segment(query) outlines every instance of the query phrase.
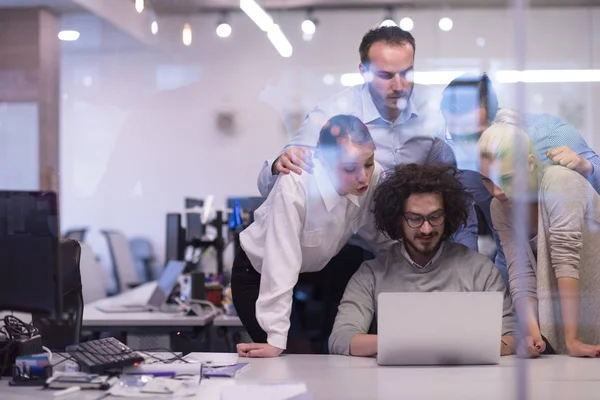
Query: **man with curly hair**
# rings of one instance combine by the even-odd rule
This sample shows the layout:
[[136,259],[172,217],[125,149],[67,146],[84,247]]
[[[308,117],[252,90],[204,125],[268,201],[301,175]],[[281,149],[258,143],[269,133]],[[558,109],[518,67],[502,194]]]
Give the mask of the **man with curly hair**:
[[373,203],[376,228],[396,242],[388,252],[373,260],[364,262],[347,285],[329,341],[330,353],[359,356],[373,356],[377,354],[376,315],[378,294],[382,292],[425,292],[446,291],[450,292],[487,291],[499,291],[504,293],[502,341],[498,344],[502,355],[514,354],[515,348],[516,319],[511,298],[503,280],[493,262],[487,257],[450,240],[451,235],[466,223],[470,198],[458,179],[456,169],[450,166],[406,164],[397,167],[386,176],[375,192]]

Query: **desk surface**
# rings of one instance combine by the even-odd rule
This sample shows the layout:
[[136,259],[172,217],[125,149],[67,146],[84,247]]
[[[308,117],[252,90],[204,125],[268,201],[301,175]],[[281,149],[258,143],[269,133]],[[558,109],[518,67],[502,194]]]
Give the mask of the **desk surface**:
[[213,320],[213,324],[214,326],[225,327],[243,327],[243,325],[240,320],[238,316],[234,316],[224,315],[223,314],[218,316]]
[[[351,400],[378,399],[446,399],[507,400],[516,399],[516,385],[517,363],[522,362],[527,368],[528,399],[543,400],[571,400],[598,399],[600,395],[600,359],[577,359],[564,356],[550,356],[535,360],[519,360],[515,357],[503,357],[499,366],[430,367],[377,367],[375,359],[338,356],[300,355],[288,355],[273,359],[247,359],[253,366],[234,379],[216,379],[204,380],[195,398],[204,400],[219,399],[222,388],[229,385],[259,382],[305,382],[314,399],[347,399]],[[31,388],[12,388],[4,378],[0,383],[0,398],[20,400],[52,399],[52,392]],[[100,392],[79,392],[77,399],[90,400],[99,398]],[[76,398],[73,396],[64,399]]]
[[197,326],[204,326],[214,318],[209,313],[198,316],[186,316],[181,313],[157,312],[106,313],[97,309],[97,305],[114,306],[126,304],[142,304],[146,303],[156,286],[157,282],[149,282],[133,289],[109,298],[102,299],[85,305],[84,309],[82,325],[84,329],[91,327],[159,327],[172,326],[176,327]]

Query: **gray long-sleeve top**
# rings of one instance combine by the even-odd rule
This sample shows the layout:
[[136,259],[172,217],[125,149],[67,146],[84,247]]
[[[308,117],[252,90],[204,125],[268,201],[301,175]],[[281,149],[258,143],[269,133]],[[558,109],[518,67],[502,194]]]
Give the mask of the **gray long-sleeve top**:
[[373,260],[364,262],[348,284],[341,302],[329,342],[329,351],[333,354],[349,355],[351,338],[356,334],[377,333],[376,323],[377,297],[381,292],[430,292],[443,291],[448,292],[499,291],[504,293],[502,335],[514,334],[516,330],[516,317],[513,306],[512,300],[503,280],[494,264],[490,259],[459,244],[446,241],[432,260],[424,268],[415,264],[405,251],[401,242],[395,244],[389,252]]
[[494,199],[491,206],[492,219],[505,252],[511,293],[515,301],[525,298],[538,299],[538,312],[541,332],[557,352],[566,353],[562,315],[556,299],[558,288],[556,279],[565,278],[579,279],[580,310],[579,315],[579,338],[585,343],[600,343],[600,327],[599,323],[600,299],[597,292],[600,285],[600,273],[597,267],[600,256],[600,196],[583,176],[565,167],[538,165],[539,199],[538,215],[537,238],[533,247],[531,242],[519,243],[513,226],[511,205]]

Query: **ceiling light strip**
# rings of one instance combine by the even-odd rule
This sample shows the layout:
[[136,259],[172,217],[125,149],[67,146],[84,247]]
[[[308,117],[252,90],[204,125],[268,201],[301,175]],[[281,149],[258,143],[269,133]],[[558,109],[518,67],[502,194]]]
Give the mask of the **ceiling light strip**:
[[[583,83],[600,82],[600,69],[576,69],[572,70],[500,70],[492,74],[498,83],[516,83],[520,82],[529,83]],[[418,84],[431,85],[446,85],[454,79],[467,72],[477,72],[475,71],[419,71],[414,73],[414,82]],[[364,83],[364,77],[359,73],[347,73],[340,76],[340,83],[344,86],[353,86]]]

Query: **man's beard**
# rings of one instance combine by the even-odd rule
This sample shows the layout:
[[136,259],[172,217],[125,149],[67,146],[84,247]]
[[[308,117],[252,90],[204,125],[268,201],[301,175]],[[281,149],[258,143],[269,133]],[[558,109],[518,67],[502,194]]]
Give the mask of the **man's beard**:
[[[426,257],[433,255],[437,250],[441,242],[441,238],[436,241],[436,238],[439,238],[439,233],[435,232],[429,235],[417,235],[411,240],[407,243],[416,251],[422,255]],[[432,239],[429,243],[418,242],[422,238],[430,238]]]
[[410,92],[404,91],[397,91],[392,93],[389,97],[390,100],[394,100],[398,109],[403,110],[406,108],[410,94]]

